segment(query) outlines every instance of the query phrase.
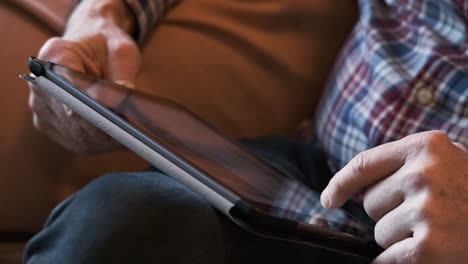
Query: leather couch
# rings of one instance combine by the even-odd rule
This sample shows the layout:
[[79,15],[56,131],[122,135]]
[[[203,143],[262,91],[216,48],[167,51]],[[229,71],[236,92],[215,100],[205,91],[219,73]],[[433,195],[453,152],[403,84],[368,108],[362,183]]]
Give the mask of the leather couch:
[[[138,89],[175,100],[236,137],[253,137],[268,134],[292,134],[300,120],[312,114],[335,58],[356,18],[356,9],[354,1],[334,0],[307,0],[235,1],[185,0],[168,14],[143,47],[143,66],[137,85]],[[26,84],[18,78],[18,74],[27,72],[27,57],[35,54],[48,37],[61,34],[74,0],[0,0],[0,33],[2,40],[0,55],[2,70],[0,76],[1,85],[0,110],[2,123],[0,135],[0,236],[6,232],[34,232],[39,230],[51,209],[60,201],[97,176],[110,171],[138,170],[148,165],[132,153],[119,153],[90,157],[78,157],[66,152],[33,129],[27,103],[28,90]],[[7,250],[0,245],[0,263],[8,263],[4,257]]]

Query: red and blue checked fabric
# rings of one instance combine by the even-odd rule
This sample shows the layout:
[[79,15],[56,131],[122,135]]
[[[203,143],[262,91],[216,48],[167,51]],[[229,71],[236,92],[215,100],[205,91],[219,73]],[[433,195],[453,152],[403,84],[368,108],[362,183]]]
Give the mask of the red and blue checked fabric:
[[316,116],[316,133],[326,150],[334,169],[339,169],[352,159],[359,152],[387,142],[393,141],[414,133],[430,130],[442,130],[453,140],[468,145],[468,0],[360,0],[360,19],[353,32],[338,61]]

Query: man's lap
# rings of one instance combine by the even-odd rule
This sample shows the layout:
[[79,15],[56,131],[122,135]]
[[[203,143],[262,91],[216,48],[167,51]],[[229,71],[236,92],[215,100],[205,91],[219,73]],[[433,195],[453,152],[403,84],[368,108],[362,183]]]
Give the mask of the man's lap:
[[[202,198],[175,180],[155,170],[148,170],[137,173],[116,173],[105,175],[94,181],[56,208],[49,218],[43,231],[29,242],[25,255],[25,263],[153,263],[256,263],[260,262],[281,263],[329,263],[333,261],[355,263],[359,260],[345,258],[336,254],[303,245],[261,238],[242,230],[214,209]],[[307,181],[311,170],[318,170],[311,158],[310,147],[284,138],[266,138],[266,139],[243,141],[247,147],[289,175]]]

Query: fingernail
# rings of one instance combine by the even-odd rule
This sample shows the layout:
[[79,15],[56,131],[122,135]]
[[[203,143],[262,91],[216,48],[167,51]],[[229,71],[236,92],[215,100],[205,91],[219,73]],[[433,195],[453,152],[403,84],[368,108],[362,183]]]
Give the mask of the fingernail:
[[128,88],[135,89],[136,86],[134,82],[125,80],[118,80],[114,82],[116,83],[116,84],[127,87]]

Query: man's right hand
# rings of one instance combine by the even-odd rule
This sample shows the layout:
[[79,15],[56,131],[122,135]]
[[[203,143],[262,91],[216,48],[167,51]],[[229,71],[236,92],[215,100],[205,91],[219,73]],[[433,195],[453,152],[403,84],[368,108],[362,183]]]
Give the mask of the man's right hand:
[[[76,9],[71,16],[64,34],[61,38],[56,37],[48,40],[39,52],[38,58],[47,61],[63,65],[75,70],[91,74],[133,88],[140,64],[140,52],[137,45],[129,33],[135,25],[135,18],[123,0],[84,0]],[[121,145],[58,102],[46,95],[37,87],[30,85],[29,105],[32,110],[34,126],[39,130],[72,152],[83,154],[94,154],[113,151],[120,149]]]

